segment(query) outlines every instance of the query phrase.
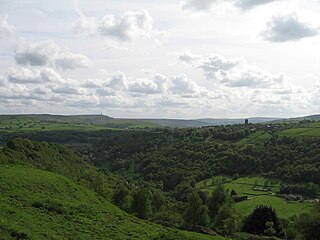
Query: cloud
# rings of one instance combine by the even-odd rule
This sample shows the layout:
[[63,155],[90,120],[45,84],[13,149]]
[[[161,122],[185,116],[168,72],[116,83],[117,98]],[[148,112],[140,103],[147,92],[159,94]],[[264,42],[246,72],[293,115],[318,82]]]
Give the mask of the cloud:
[[143,78],[139,78],[134,81],[130,82],[129,85],[128,89],[129,91],[134,93],[149,94],[159,94],[164,93],[167,89],[168,85],[168,81],[169,81],[167,77],[161,74],[154,74],[153,79]]
[[300,21],[297,15],[293,13],[293,14],[281,16],[274,16],[271,21],[267,23],[267,28],[262,34],[265,40],[272,42],[280,42],[297,41],[304,38],[311,37],[315,36],[319,34],[318,28],[313,27],[306,23]]
[[63,51],[54,41],[42,41],[38,42],[22,43],[17,47],[15,54],[15,59],[16,63],[20,65],[33,66],[52,66],[58,69],[64,70],[82,68],[87,68],[90,64],[90,60],[86,56]]
[[84,68],[88,67],[91,63],[89,59],[85,56],[80,54],[68,53],[61,53],[55,60],[54,64],[56,68],[64,70],[71,69]]
[[59,86],[58,86],[52,89],[53,92],[63,94],[73,94],[77,95],[82,94],[82,90],[81,92],[77,86],[73,86],[68,84],[64,84]]
[[2,75],[0,75],[0,87],[2,87],[6,86],[7,82],[5,77]]
[[234,0],[234,5],[244,10],[248,10],[253,8],[256,7],[267,4],[277,1],[281,1],[279,0]]
[[74,28],[75,32],[87,35],[99,36],[104,37],[123,42],[128,42],[138,38],[151,38],[158,41],[165,41],[166,39],[165,33],[155,30],[153,26],[153,20],[151,16],[147,10],[133,11],[127,11],[121,16],[117,18],[113,14],[106,15],[100,18],[90,17],[85,16],[78,7],[76,10],[80,17],[79,21],[75,24]]
[[280,0],[182,0],[180,3],[181,7],[185,10],[198,11],[209,11],[222,4],[223,5],[230,4],[233,6],[242,10],[249,10],[259,6],[265,5],[277,1],[282,1]]
[[199,86],[197,83],[187,78],[188,77],[184,74],[178,74],[180,75],[173,76],[171,79],[171,83],[170,92],[174,94],[179,95],[185,98],[197,98],[206,97],[209,95],[209,91],[204,87]]
[[15,33],[15,28],[12,24],[8,23],[7,18],[8,20],[8,15],[6,15],[0,14],[0,38],[2,38],[6,36],[11,35],[14,31]]
[[218,55],[210,55],[209,57],[191,54],[197,58],[189,58],[179,57],[179,60],[190,66],[201,69],[207,80],[210,81],[217,90],[214,92],[208,91],[209,95],[203,98],[210,101],[208,96],[212,96],[212,94],[216,93],[217,98],[211,98],[216,102],[220,99],[225,99],[222,103],[225,109],[233,109],[234,112],[236,106],[242,114],[263,113],[263,114],[276,112],[281,114],[291,112],[296,112],[307,111],[311,106],[309,99],[310,92],[308,92],[302,88],[291,83],[290,78],[283,73],[275,74],[259,68],[252,64],[249,64],[244,58],[230,58]]
[[211,9],[215,3],[219,2],[219,0],[182,0],[181,3],[182,9],[196,11],[207,11]]
[[52,69],[48,68],[38,69],[30,69],[22,67],[23,68],[11,68],[8,70],[6,78],[7,78],[8,82],[13,83],[23,84],[34,83],[38,83],[57,82],[62,80],[62,79],[60,75]]
[[127,80],[125,74],[121,72],[116,72],[111,78],[107,84],[105,85],[108,87],[114,90],[125,90],[129,87],[127,85]]
[[203,56],[199,56],[196,58],[189,59],[181,56],[185,56],[182,54],[179,58],[180,61],[190,64],[197,68],[200,68],[203,72],[207,80],[214,81],[227,87],[236,88],[266,88],[275,87],[279,86],[289,79],[283,74],[273,74],[267,71],[258,68],[253,65],[249,64],[245,59],[241,58],[229,58],[219,55],[214,54],[207,57]]

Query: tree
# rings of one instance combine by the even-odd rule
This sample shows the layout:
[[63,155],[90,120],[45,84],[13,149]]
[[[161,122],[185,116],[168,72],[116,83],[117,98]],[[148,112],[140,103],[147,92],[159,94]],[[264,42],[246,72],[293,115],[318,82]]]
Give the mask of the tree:
[[214,226],[219,229],[223,231],[224,229],[224,227],[231,227],[229,226],[223,226],[227,224],[226,220],[231,219],[234,217],[234,211],[229,204],[223,204],[219,209],[215,218],[214,224],[215,224]]
[[310,214],[303,214],[296,220],[296,224],[299,231],[303,236],[305,238],[303,239],[314,240],[320,239],[320,203],[316,203],[314,207]]
[[123,209],[124,209],[126,205],[129,192],[129,190],[124,186],[120,186],[115,192],[113,196],[113,202],[118,206]]
[[274,233],[274,236],[282,238],[284,238],[286,235],[283,228],[282,224],[277,216],[275,211],[272,207],[264,206],[257,206],[253,212],[249,215],[245,221],[242,231],[253,234],[262,235],[269,235],[270,233]]
[[197,192],[193,192],[189,197],[187,202],[186,205],[183,217],[184,218],[184,222],[186,227],[194,227],[197,225],[201,226],[205,226],[209,224],[208,208],[203,203]]
[[213,222],[215,221],[215,218],[220,208],[220,207],[229,202],[229,197],[225,190],[223,185],[221,184],[219,184],[213,192],[208,204],[209,210],[209,215],[212,223]]
[[132,198],[131,208],[131,212],[132,212],[138,217],[142,219],[146,219],[150,216],[151,212],[151,206],[149,193],[147,190],[143,189],[139,189],[139,190],[134,191]]

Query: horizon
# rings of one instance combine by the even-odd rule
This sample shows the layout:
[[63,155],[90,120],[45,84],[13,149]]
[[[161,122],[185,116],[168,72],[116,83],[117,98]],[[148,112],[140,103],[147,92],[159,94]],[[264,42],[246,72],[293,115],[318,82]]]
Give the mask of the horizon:
[[156,2],[144,0],[136,2],[114,0],[106,1],[94,0],[89,2],[82,0],[67,1],[59,0],[53,2],[33,0],[26,2],[15,0],[3,0],[0,4],[0,114],[37,114],[49,112],[54,115],[78,115],[104,113],[115,118],[150,119],[185,119],[222,118],[235,119],[250,116],[261,116],[281,118],[290,118],[298,116],[307,116],[320,111],[320,60],[318,56],[320,35],[320,1],[284,0],[261,1],[243,0],[180,0]]
[[266,116],[234,117],[235,118],[227,117],[213,117],[191,118],[180,118],[174,117],[170,118],[160,117],[151,118],[145,117],[118,117],[101,113],[97,113],[69,114],[64,114],[42,113],[22,113],[4,114],[0,113],[0,116],[21,116],[36,115],[61,116],[67,116],[65,117],[72,116],[99,116],[108,117],[114,119],[122,119],[143,120],[187,120],[185,121],[192,120],[203,120],[207,119],[222,120],[230,120],[261,119],[277,119],[281,120],[297,118],[301,118],[313,116],[320,116],[320,114],[315,114],[299,116],[284,117],[270,116]]

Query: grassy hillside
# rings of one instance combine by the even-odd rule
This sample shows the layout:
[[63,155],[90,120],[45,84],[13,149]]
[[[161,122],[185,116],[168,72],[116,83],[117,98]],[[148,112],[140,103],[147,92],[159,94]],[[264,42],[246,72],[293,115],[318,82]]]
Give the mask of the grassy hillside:
[[46,115],[0,115],[0,131],[5,132],[42,131],[64,131],[68,130],[79,131],[96,131],[108,129],[152,128],[161,127],[161,126],[155,123],[147,121],[142,120],[126,119],[116,119],[101,115],[74,115],[70,116],[54,115]]
[[0,239],[48,239],[140,239],[165,239],[160,236],[164,234],[173,236],[173,239],[224,239],[219,237],[213,237],[185,232],[176,232],[155,224],[140,220],[120,210],[88,189],[75,183],[67,178],[60,175],[26,166],[12,165],[0,165],[0,188],[1,192],[0,211]]
[[75,181],[81,181],[82,184],[89,187],[96,192],[105,197],[111,199],[113,190],[120,184],[122,184],[121,178],[107,171],[101,172],[95,167],[85,161],[76,154],[64,146],[56,144],[43,142],[41,143],[23,139],[16,139],[8,142],[7,146],[0,150],[0,164],[11,164],[20,165],[22,164],[36,167],[36,168],[53,172],[63,175]]
[[279,136],[284,137],[282,136],[293,137],[320,137],[320,127],[318,122],[316,126],[315,124],[315,127],[296,128],[293,128],[282,131],[279,134]]
[[249,135],[249,136],[242,139],[237,142],[236,144],[241,147],[242,146],[248,144],[252,144],[263,143],[263,142],[272,138],[271,134],[268,133],[264,131],[258,131],[254,133]]

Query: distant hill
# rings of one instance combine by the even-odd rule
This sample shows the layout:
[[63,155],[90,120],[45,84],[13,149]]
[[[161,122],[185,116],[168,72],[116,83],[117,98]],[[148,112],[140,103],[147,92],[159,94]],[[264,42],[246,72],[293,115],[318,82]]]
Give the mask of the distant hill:
[[174,119],[144,119],[144,121],[148,121],[165,127],[175,127],[180,128],[193,127],[197,127],[208,126],[211,124],[198,120],[192,120]]
[[[245,118],[233,119],[220,119],[207,118],[203,119],[199,119],[199,121],[201,121],[207,124],[216,125],[225,125],[244,124],[245,120]],[[259,117],[255,117],[253,118],[247,118],[249,122],[254,124],[259,123],[272,122],[270,121],[280,120],[280,118],[271,118]]]
[[102,125],[107,121],[112,119],[111,117],[102,115],[61,115],[41,114],[24,114],[20,115],[2,115],[1,118],[9,118],[7,119],[14,118],[30,118],[37,119],[42,121],[57,122],[75,123],[88,124],[93,124]]
[[[116,128],[120,129],[129,128],[157,128],[161,127],[180,128],[192,128],[208,126],[227,125],[244,124],[246,118],[212,118],[190,119],[152,119],[146,118],[142,119],[116,118],[104,115],[62,115],[40,114],[24,114],[20,115],[0,115],[0,124],[1,126],[1,121],[16,120],[20,119],[20,121],[34,119],[43,122],[47,122],[63,124],[79,124],[95,126],[100,126],[108,128]],[[260,123],[291,122],[295,122],[303,120],[313,120],[317,121],[320,120],[320,115],[309,115],[311,116],[297,117],[295,118],[257,117],[248,118],[249,122],[255,124]],[[93,130],[99,130],[98,128]]]
[[[225,119],[205,118],[203,119],[188,120],[178,119],[145,119],[143,120],[148,121],[167,127],[199,127],[208,126],[227,125],[244,124],[245,120],[245,118],[237,119]],[[282,120],[279,118],[270,118],[257,117],[253,118],[248,118],[250,124],[251,123],[261,123],[270,122],[278,120]]]
[[288,120],[293,121],[309,120],[315,121],[319,121],[320,119],[320,115],[310,115],[308,116],[293,118],[288,119]]

